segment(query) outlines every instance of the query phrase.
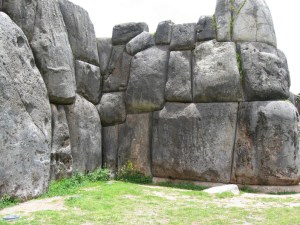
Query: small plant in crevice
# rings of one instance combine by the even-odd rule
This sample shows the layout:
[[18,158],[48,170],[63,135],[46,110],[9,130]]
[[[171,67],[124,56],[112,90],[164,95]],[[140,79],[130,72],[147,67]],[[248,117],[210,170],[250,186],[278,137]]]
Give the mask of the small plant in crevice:
[[142,184],[148,184],[152,183],[152,178],[153,177],[144,175],[142,172],[135,170],[132,162],[128,161],[129,162],[118,171],[116,176],[116,180],[127,182]]
[[0,199],[0,210],[7,207],[12,206],[20,202],[19,201],[19,200],[10,196],[6,194],[4,194]]

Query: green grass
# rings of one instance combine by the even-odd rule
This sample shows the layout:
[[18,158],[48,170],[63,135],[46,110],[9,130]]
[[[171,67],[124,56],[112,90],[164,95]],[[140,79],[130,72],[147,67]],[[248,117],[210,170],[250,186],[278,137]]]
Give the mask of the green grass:
[[4,196],[0,198],[0,210],[4,208],[12,206],[17,204],[18,203],[20,202],[17,199],[13,198],[8,195],[5,194]]
[[[108,180],[107,171],[100,170],[88,175],[77,174],[69,179],[65,179],[60,181],[52,182],[48,193],[41,197],[63,196],[62,200],[65,206],[65,210],[54,211],[56,210],[40,211],[24,215],[20,214],[22,218],[14,223],[18,225],[61,224],[70,224],[74,225],[85,224],[168,224],[176,225],[183,224],[242,224],[246,223],[255,224],[300,224],[300,207],[294,206],[290,208],[286,205],[299,203],[299,198],[294,198],[290,196],[280,196],[280,198],[272,197],[258,196],[250,198],[243,196],[244,192],[253,193],[251,189],[244,187],[241,195],[235,196],[230,193],[211,195],[202,191],[207,188],[188,184],[158,183],[159,184],[138,184],[137,176],[134,176],[134,183],[121,181],[112,181]],[[0,220],[0,225],[5,225],[12,224]],[[132,179],[127,174],[124,179]]]

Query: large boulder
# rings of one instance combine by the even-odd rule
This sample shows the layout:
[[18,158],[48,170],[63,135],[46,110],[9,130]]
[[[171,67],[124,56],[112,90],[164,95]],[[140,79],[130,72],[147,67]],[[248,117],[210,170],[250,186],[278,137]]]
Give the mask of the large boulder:
[[234,154],[232,178],[231,182],[234,182],[242,184],[287,185],[299,184],[300,178],[300,170],[299,131],[297,124],[299,120],[299,116],[296,109],[293,104],[288,101],[272,101],[270,102],[248,102],[240,103],[238,117],[237,133]]
[[168,71],[168,79],[166,85],[165,93],[167,101],[174,102],[192,102],[192,92],[191,81],[192,77],[191,73],[192,53],[191,51],[171,51],[170,54],[169,64]]
[[196,24],[192,23],[187,23],[189,24],[178,24],[173,26],[172,32],[172,36],[170,46],[170,50],[192,50],[195,48],[196,40]]
[[139,52],[144,50],[154,45],[155,44],[154,41],[153,35],[145,31],[135,37],[130,41],[127,43],[126,48],[127,53],[133,56],[134,55]]
[[126,94],[126,106],[129,113],[150,112],[155,110],[159,110],[163,107],[165,100],[165,95],[164,97],[165,89],[169,52],[167,48],[162,46],[154,46],[144,51],[140,52],[133,57],[131,65],[130,73],[130,77]]
[[130,41],[133,38],[144,31],[149,31],[148,25],[146,23],[140,22],[136,23],[130,22],[132,23],[125,23],[114,26],[112,36],[112,44],[115,45],[123,45]]
[[130,65],[132,57],[133,56],[131,56],[125,52],[125,46],[121,45],[119,46],[113,46],[111,57],[108,66],[107,72],[104,77],[103,82],[103,91],[106,92],[125,91],[127,87],[129,77],[130,69]]
[[239,72],[235,44],[230,42],[217,42],[213,39],[212,41],[204,42],[199,44],[194,51],[193,76],[193,93],[195,102],[235,102],[243,100],[241,80]]
[[264,0],[238,0],[234,1],[228,0],[218,0],[215,14],[216,18],[217,28],[217,37],[218,41],[231,41],[258,42],[269,44],[276,47],[277,43],[271,14],[269,9],[267,5]]
[[172,30],[174,23],[172,21],[168,20],[167,21],[163,21],[158,24],[157,29],[155,35],[155,43],[158,45],[169,45],[171,41],[172,35]]
[[88,12],[84,9],[79,6],[74,4],[67,0],[59,0],[59,4],[68,33],[71,46],[75,59],[87,62],[95,65],[99,65],[99,59],[98,55],[96,37],[93,24],[90,19]]
[[132,163],[133,169],[139,171],[147,176],[151,176],[151,142],[152,120],[152,113],[146,113],[142,114],[127,115],[126,122],[123,124],[119,125],[119,134],[118,138],[119,142],[118,151],[118,168],[120,169],[127,165]]
[[27,37],[30,43],[30,41],[32,37],[34,26],[37,7],[37,0],[27,1],[29,0],[1,0],[0,2],[0,6],[2,1],[2,10],[9,15],[16,24],[20,27]]
[[124,97],[124,92],[115,92],[111,93],[107,93],[103,94],[100,103],[97,107],[98,110],[100,114],[101,120],[103,126],[109,126],[118,124],[124,122],[126,118],[126,109]]
[[214,20],[212,16],[201,16],[198,21],[197,25],[196,26],[197,37],[197,41],[205,41],[209,40],[217,38],[216,37],[216,31],[214,25]]
[[101,92],[101,79],[100,68],[91,64],[82,61],[76,60],[75,63],[76,77],[77,93],[81,94],[81,95],[94,104],[98,104],[100,100]]
[[52,117],[52,136],[51,153],[51,157],[50,176],[51,180],[58,180],[64,178],[70,177],[72,174],[72,160],[71,147],[69,129],[68,125],[65,111],[64,106],[60,105],[51,105]]
[[238,50],[240,54],[242,63],[243,80],[244,84],[246,99],[249,101],[268,100],[289,99],[289,94],[290,80],[288,67],[285,55],[279,50],[278,50],[272,46],[262,43],[253,42],[249,43],[238,43]]
[[112,47],[111,38],[97,38],[97,45],[99,60],[101,74],[104,75],[106,74],[109,62],[112,52]]
[[70,104],[74,102],[75,98],[75,89],[76,91],[75,77],[74,64],[72,51],[69,43],[68,36],[58,3],[56,0],[39,0],[37,3],[37,8],[35,18],[34,28],[31,41],[30,43],[34,54],[37,65],[43,77],[47,87],[49,96],[51,102],[57,104]]
[[167,103],[162,111],[154,112],[153,119],[152,156],[152,170],[153,176],[168,178],[198,180],[203,181],[229,183],[230,179],[236,124],[238,103],[210,103],[194,104],[172,103]]
[[46,88],[41,75],[35,64],[33,55],[25,35],[19,27],[4,13],[0,11],[0,106],[0,166],[0,196],[6,194],[24,199],[35,197],[44,193],[48,187],[50,163],[51,129],[51,111]]
[[97,168],[102,166],[102,148],[101,123],[100,118],[98,112],[96,108],[93,104],[89,102],[79,95],[76,95],[76,100],[73,105],[65,106],[66,114],[69,128],[71,144],[71,149],[73,161],[73,172],[87,172],[95,170]]

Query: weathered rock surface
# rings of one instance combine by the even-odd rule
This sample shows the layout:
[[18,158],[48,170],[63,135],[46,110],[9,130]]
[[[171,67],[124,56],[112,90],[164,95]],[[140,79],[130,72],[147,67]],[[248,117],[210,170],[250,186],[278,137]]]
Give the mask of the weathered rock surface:
[[9,15],[16,24],[20,27],[27,37],[30,43],[30,41],[32,37],[35,21],[36,12],[37,6],[37,0],[27,1],[29,0],[6,0],[2,1],[2,0],[0,2],[0,7],[2,3],[2,10]]
[[170,46],[170,50],[191,50],[195,48],[196,38],[196,24],[192,23],[188,23],[190,24],[178,24],[173,26],[172,36]]
[[158,45],[169,45],[171,41],[172,34],[172,30],[174,23],[172,21],[168,20],[167,21],[163,21],[159,23],[156,31],[155,38],[155,43]]
[[72,156],[73,158],[73,171],[85,172],[92,171],[102,165],[102,147],[101,124],[100,118],[96,108],[93,104],[89,102],[79,95],[76,95],[76,100],[74,104],[69,106],[65,106],[66,114],[67,117],[70,135]]
[[144,31],[149,31],[148,25],[146,23],[140,22],[138,23],[125,23],[114,26],[112,36],[112,41],[113,45],[123,45],[130,41],[133,38]]
[[100,68],[91,64],[77,60],[76,59],[75,64],[77,92],[77,93],[82,94],[81,95],[94,104],[98,104],[100,100],[101,90],[101,81]]
[[181,179],[187,179],[214,182],[219,182],[226,183],[230,182],[230,175],[234,142],[236,123],[238,103],[211,103],[195,104],[167,103],[162,111],[154,112],[153,118],[152,159],[152,170],[153,176],[160,177],[167,177]]
[[243,184],[283,185],[298,184],[300,179],[300,165],[299,140],[297,124],[299,117],[295,107],[289,101],[273,101],[271,102],[250,102],[240,103],[238,120],[237,133],[234,155],[234,159],[232,177],[231,181]]
[[99,58],[100,70],[102,75],[105,75],[107,72],[109,62],[112,52],[112,47],[111,38],[97,38],[97,46]]
[[135,170],[139,171],[148,176],[151,175],[151,142],[152,120],[152,113],[145,113],[141,114],[128,115],[125,123],[120,125],[119,137],[118,160],[118,168],[120,169],[124,166],[131,162]]
[[39,0],[37,3],[37,11],[35,19],[35,24],[31,42],[31,46],[34,54],[37,65],[43,77],[47,87],[49,96],[51,102],[57,104],[70,104],[74,102],[75,98],[75,92],[76,88],[73,56],[62,16],[59,7],[58,2],[54,0]]
[[117,173],[118,165],[118,145],[119,129],[119,125],[115,125],[117,126],[113,126],[103,127],[102,131],[103,139],[102,147],[103,155],[103,167],[110,169],[113,174]]
[[51,146],[50,179],[53,180],[57,180],[68,177],[72,176],[72,159],[70,139],[69,129],[68,125],[65,111],[64,106],[60,105],[51,105],[52,119],[52,142]]
[[270,11],[264,0],[238,0],[234,1],[226,0],[218,0],[215,13],[216,17],[217,29],[217,41],[235,41],[256,42],[260,42],[264,43],[269,44],[276,47],[277,43],[272,19]]
[[144,50],[154,45],[154,40],[153,35],[145,31],[143,32],[132,39],[132,40],[127,43],[126,48],[127,53],[133,56],[134,55],[139,52]]
[[163,107],[165,100],[165,96],[164,98],[167,71],[169,52],[166,47],[154,46],[144,51],[140,52],[133,57],[131,65],[130,73],[130,77],[126,94],[126,102],[127,112],[132,113],[149,112],[160,109]]
[[195,102],[236,102],[242,100],[242,89],[240,76],[238,68],[236,51],[235,48],[235,44],[230,42],[217,42],[213,40],[199,44],[194,51],[193,76],[193,92]]
[[205,41],[209,40],[217,38],[216,37],[216,32],[213,23],[213,17],[211,16],[201,16],[198,21],[197,25],[196,26],[197,37],[197,41]]
[[129,76],[130,70],[130,65],[132,57],[132,56],[128,55],[124,50],[125,46],[121,45],[122,46],[113,46],[112,54],[110,60],[107,73],[104,77],[103,82],[103,91],[106,92],[125,91],[127,87],[128,83]]
[[125,121],[126,117],[126,109],[124,97],[124,93],[122,92],[114,92],[112,93],[104,93],[102,97],[100,103],[97,107],[98,110],[100,114],[101,120],[103,126],[109,126],[121,123]]
[[87,11],[79,6],[74,4],[67,0],[59,0],[59,4],[68,33],[71,46],[75,59],[87,62],[95,65],[99,65],[99,60],[97,48],[96,38],[94,28]]
[[269,45],[262,43],[244,43],[238,44],[238,49],[240,53],[242,62],[243,77],[246,97],[247,101],[268,100],[288,99],[289,95],[290,80],[288,67],[286,59],[283,53],[275,48]]
[[191,51],[171,51],[170,54],[169,64],[168,71],[168,80],[166,84],[166,91],[165,89],[166,100],[172,102],[190,102],[192,101],[191,74],[192,64],[191,66],[192,60],[192,55]]
[[38,196],[44,193],[47,189],[48,185],[50,164],[51,126],[51,111],[46,88],[41,75],[36,67],[32,53],[25,35],[19,27],[4,13],[0,11],[0,113],[0,181],[0,196],[6,194],[24,199]]

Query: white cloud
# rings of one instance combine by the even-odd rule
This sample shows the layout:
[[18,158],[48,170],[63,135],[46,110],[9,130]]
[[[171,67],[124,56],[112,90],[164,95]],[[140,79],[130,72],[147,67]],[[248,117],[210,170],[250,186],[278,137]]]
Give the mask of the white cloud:
[[[180,23],[197,22],[200,15],[210,15],[214,14],[216,0],[186,0],[182,1],[166,0],[111,0],[107,1],[91,0],[70,0],[73,2],[85,8],[89,13],[95,27],[97,37],[111,37],[113,26],[120,23],[131,22],[146,22],[149,26],[151,33],[155,32],[157,24],[161,21],[169,19],[176,23]],[[300,93],[300,67],[297,65],[298,61],[297,54],[300,49],[300,43],[296,34],[298,31],[298,23],[300,20],[300,15],[298,11],[300,5],[299,1],[293,0],[278,1],[276,0],[266,0],[272,14],[277,36],[278,47],[286,54],[288,60],[292,83],[291,91],[295,93]]]

